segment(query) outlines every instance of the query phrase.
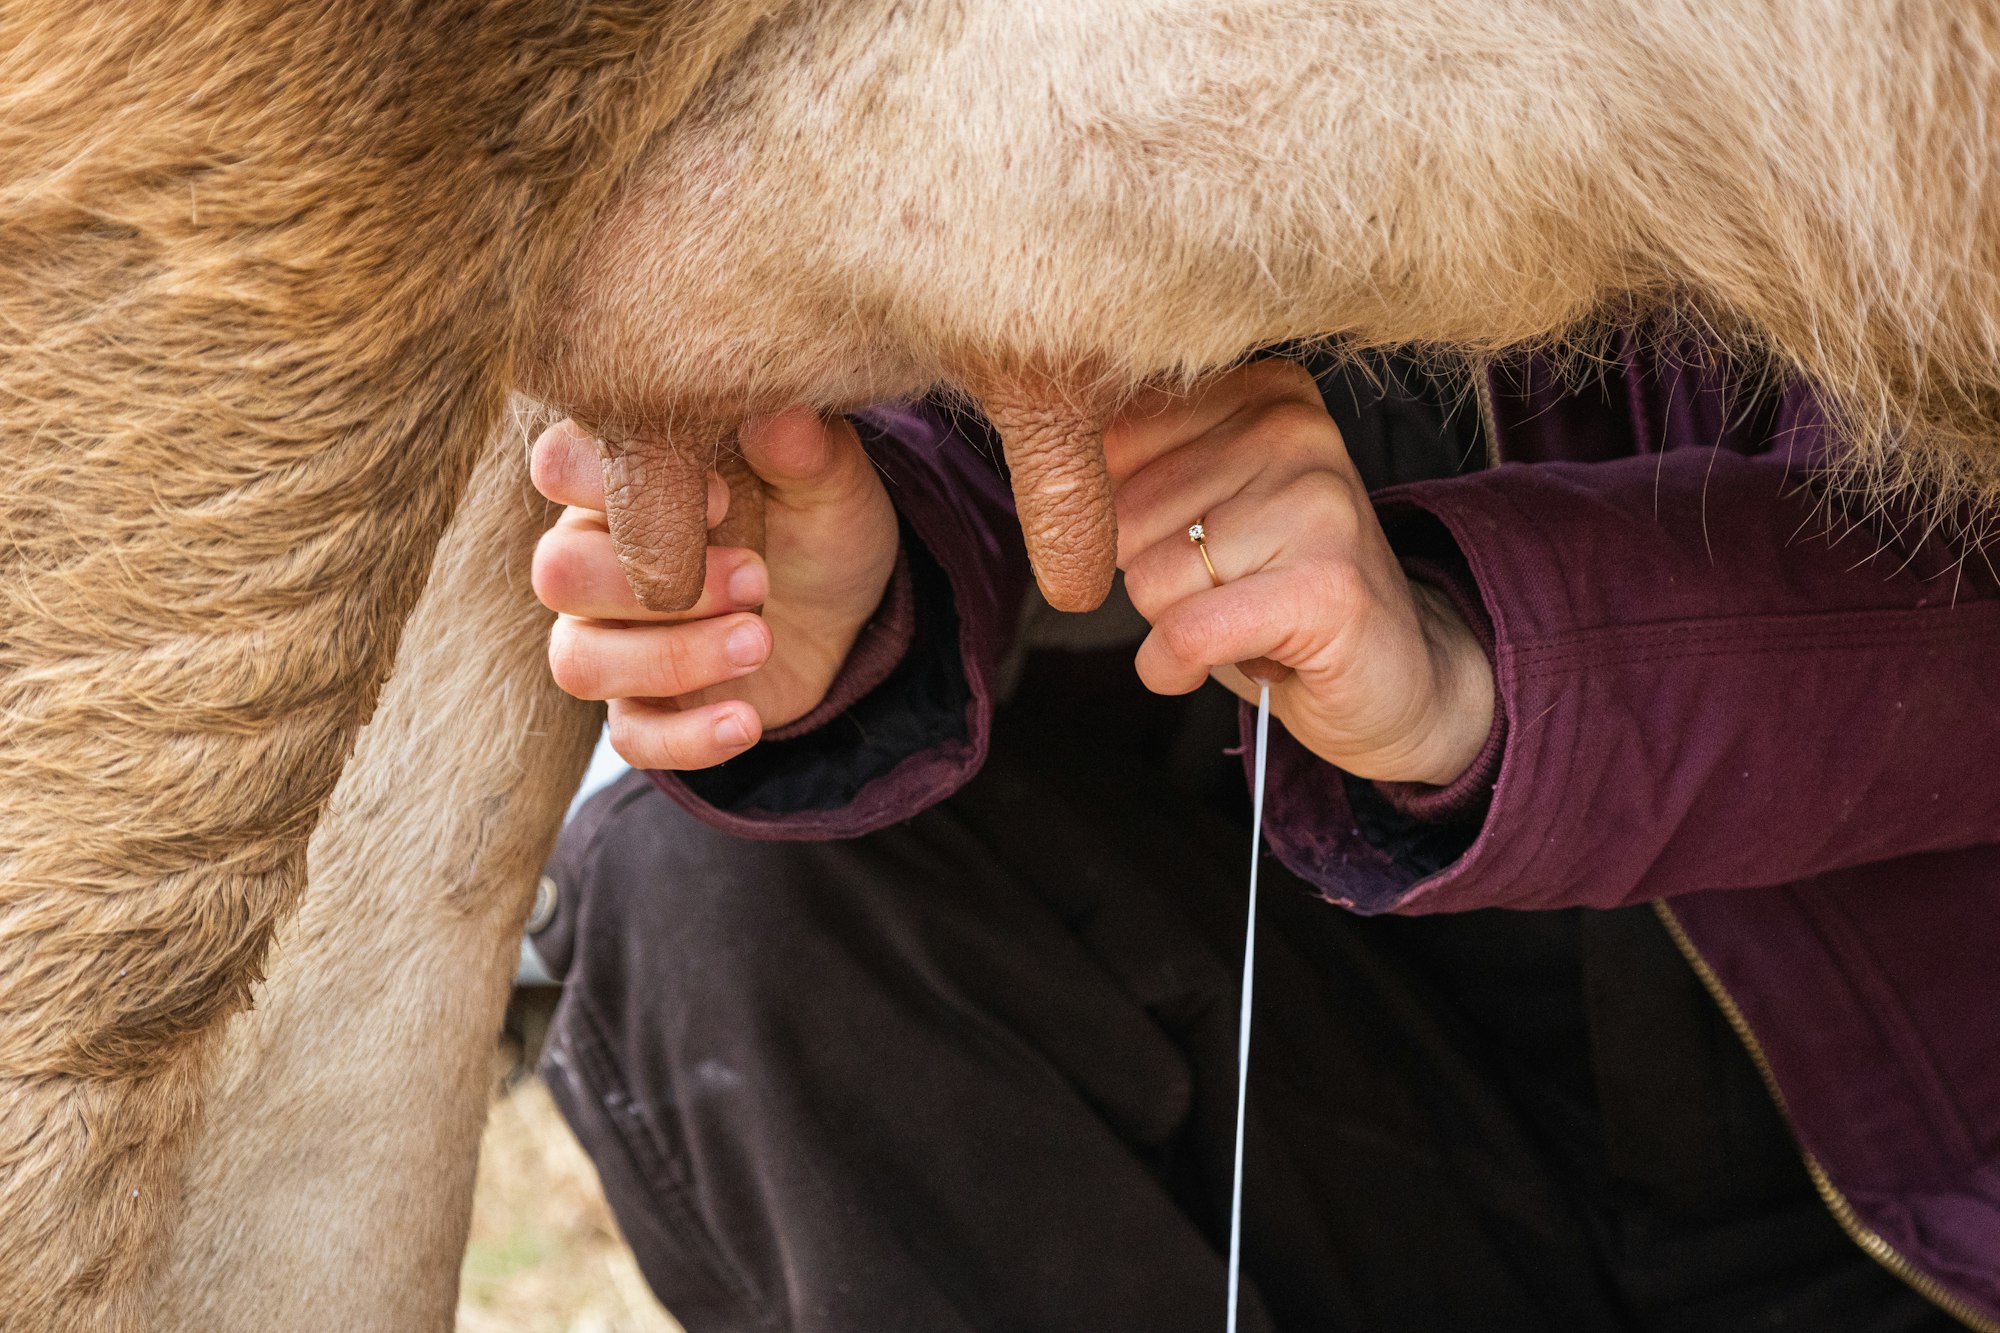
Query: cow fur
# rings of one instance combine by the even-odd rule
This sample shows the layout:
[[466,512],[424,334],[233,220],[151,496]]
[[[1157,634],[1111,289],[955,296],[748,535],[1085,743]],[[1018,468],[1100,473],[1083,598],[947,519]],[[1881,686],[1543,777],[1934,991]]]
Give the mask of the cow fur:
[[[1011,449],[1025,522],[1043,580],[1082,605],[1101,581],[1110,516],[1093,435],[1106,410],[1146,379],[1185,377],[1299,336],[1421,344],[1480,355],[1663,309],[1812,382],[1850,440],[1849,467],[1879,494],[1918,484],[1943,507],[1992,497],[2000,303],[1991,136],[2000,18],[1989,6],[1860,0],[351,0],[0,2],[0,421],[10,468],[0,493],[0,1327],[128,1327],[160,1248],[222,1021],[243,1004],[295,900],[304,845],[393,655],[433,549],[507,387],[517,377],[603,429],[612,449],[659,443],[697,469],[737,418],[798,400],[826,407],[942,383],[982,395]],[[635,545],[699,540],[683,514]]]
[[2000,141],[1986,125],[2000,86],[2000,9],[1889,0],[1694,3],[1689,0],[1417,0],[1330,4],[1320,0],[1083,0],[1054,6],[860,0],[768,24],[654,149],[581,251],[542,351],[564,396],[623,431],[806,401],[854,403],[953,382],[987,398],[1004,436],[1066,435],[1062,467],[1035,469],[1021,505],[1043,579],[1087,543],[1099,567],[1079,595],[1105,584],[1110,512],[1090,427],[1138,381],[1192,377],[1260,346],[1319,334],[1488,355],[1664,314],[1750,359],[1814,383],[1846,433],[1848,474],[1876,498],[1915,488],[1943,509],[1992,499],[2000,456],[2000,192],[1990,187]]
[[132,1328],[159,1253],[223,1019],[246,1004],[274,932],[298,900],[306,842],[395,653],[399,634],[478,449],[498,421],[519,346],[555,268],[643,144],[759,15],[756,4],[361,0],[318,6],[271,0],[110,0],[100,5],[12,0],[0,14],[0,423],[8,467],[0,499],[0,1244],[0,1326],[13,1331]]
[[279,929],[251,1010],[230,1021],[209,1087],[208,1117],[190,1155],[164,1279],[147,1302],[152,1328],[167,1333],[261,1333],[308,1326],[350,1333],[404,1333],[452,1326],[480,1132],[491,1087],[494,1049],[530,893],[602,724],[603,709],[562,695],[545,669],[548,614],[537,605],[528,574],[533,541],[555,513],[528,485],[526,412],[512,414],[481,462],[403,636],[393,675],[308,847],[308,885],[298,911]]

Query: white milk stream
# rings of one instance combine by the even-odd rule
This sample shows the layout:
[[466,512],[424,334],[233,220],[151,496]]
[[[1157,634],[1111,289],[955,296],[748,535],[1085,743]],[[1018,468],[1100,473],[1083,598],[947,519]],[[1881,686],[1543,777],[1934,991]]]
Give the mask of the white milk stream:
[[1245,1116],[1252,1010],[1252,994],[1258,897],[1258,874],[1261,857],[1261,831],[1264,806],[1270,708],[1270,684],[1260,682],[1255,734],[1253,776],[1253,832],[1250,863],[1247,914],[1240,999],[1236,1113],[1228,1274],[1228,1308],[1226,1326],[1229,1333],[1237,1333],[1239,1300]]

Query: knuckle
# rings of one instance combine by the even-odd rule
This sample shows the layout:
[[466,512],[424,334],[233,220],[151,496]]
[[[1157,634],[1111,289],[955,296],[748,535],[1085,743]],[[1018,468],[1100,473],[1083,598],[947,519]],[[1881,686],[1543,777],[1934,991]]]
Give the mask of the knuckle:
[[1317,398],[1317,391],[1310,373],[1302,363],[1287,356],[1267,356],[1249,364],[1257,386],[1267,393],[1310,394]]
[[1353,548],[1367,524],[1373,521],[1373,511],[1364,489],[1341,473],[1332,469],[1316,468],[1301,473],[1286,483],[1278,494],[1285,511],[1299,517],[1311,548],[1347,551]]
[[1206,649],[1213,640],[1214,630],[1212,617],[1204,613],[1185,613],[1166,618],[1158,627],[1162,646],[1170,657],[1181,662],[1205,663]]
[[689,636],[676,626],[649,632],[651,650],[647,663],[647,693],[666,696],[681,694],[699,686],[695,678],[699,655]]
[[1350,614],[1367,599],[1366,582],[1360,570],[1351,560],[1325,560],[1316,567],[1309,594],[1321,609],[1337,617],[1344,617]]
[[665,769],[680,766],[670,735],[663,734],[662,718],[614,706],[607,713],[607,727],[612,748],[631,766],[643,769]]
[[538,600],[549,609],[560,612],[575,609],[579,556],[569,535],[558,529],[550,529],[537,543],[531,563],[531,586]]
[[630,713],[614,705],[607,712],[607,735],[613,749],[629,764],[635,767],[651,767],[645,760],[650,757],[641,743],[646,739],[642,728]]
[[597,653],[577,627],[565,622],[559,622],[550,633],[549,664],[552,676],[559,687],[567,693],[580,698],[595,697],[600,683],[600,665]]
[[1326,468],[1313,468],[1302,472],[1288,482],[1284,488],[1285,497],[1289,503],[1306,508],[1315,514],[1350,522],[1354,519],[1362,499],[1348,479],[1338,471]]
[[1258,428],[1289,443],[1309,442],[1324,434],[1330,419],[1321,404],[1304,402],[1288,397],[1265,404],[1259,415]]
[[1165,649],[1161,640],[1156,637],[1146,640],[1135,662],[1136,673],[1148,689],[1160,694],[1177,694],[1186,692],[1191,681],[1197,684],[1206,676],[1206,664],[1189,664],[1178,661]]

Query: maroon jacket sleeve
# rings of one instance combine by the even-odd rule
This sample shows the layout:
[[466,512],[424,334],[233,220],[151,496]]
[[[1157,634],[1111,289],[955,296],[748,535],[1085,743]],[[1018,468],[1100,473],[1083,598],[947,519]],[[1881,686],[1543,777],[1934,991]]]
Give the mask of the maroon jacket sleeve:
[[[1281,859],[1332,897],[1366,912],[1619,905],[1687,891],[1777,884],[1887,858],[2000,841],[2000,784],[1991,779],[2000,721],[2000,589],[1980,552],[1964,560],[1942,541],[1904,541],[1885,523],[1835,524],[1802,467],[1783,455],[1689,449],[1604,462],[1521,465],[1382,493],[1378,507],[1398,549],[1461,571],[1457,596],[1477,598],[1490,631],[1502,718],[1483,764],[1498,771],[1489,791],[1455,792],[1441,804],[1486,809],[1468,848],[1432,871],[1369,835],[1368,795],[1287,737],[1274,745],[1267,830]],[[1407,811],[1408,793],[1385,793]]]
[[1010,642],[1029,574],[996,444],[980,423],[924,406],[870,409],[855,418],[864,445],[883,478],[902,525],[903,549],[882,606],[866,626],[822,707],[735,759],[702,773],[652,773],[662,790],[699,818],[728,833],[750,838],[811,840],[854,837],[908,818],[959,789],[984,763],[990,736],[995,668]]

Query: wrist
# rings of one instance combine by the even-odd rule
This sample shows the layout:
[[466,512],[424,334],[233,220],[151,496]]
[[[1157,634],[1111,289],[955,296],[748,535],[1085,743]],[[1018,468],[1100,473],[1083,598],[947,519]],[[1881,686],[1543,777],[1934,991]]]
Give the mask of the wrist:
[[[829,686],[846,670],[855,653],[868,641],[870,629],[881,616],[890,599],[902,559],[900,534],[892,516],[888,524],[887,541],[868,544],[871,553],[864,567],[856,569],[851,583],[836,605],[825,606],[819,613],[820,626],[816,636],[822,660],[821,680]],[[901,575],[907,581],[907,569]]]
[[898,519],[886,496],[879,491],[829,508],[835,512],[810,514],[810,522],[787,528],[782,546],[774,543],[771,558],[771,595],[762,610],[773,631],[775,646],[772,662],[766,666],[768,691],[758,703],[767,731],[792,728],[801,718],[816,712],[839,683],[849,662],[867,639],[869,626],[882,612],[899,561],[901,536]]
[[1497,702],[1497,687],[1493,668],[1482,643],[1446,593],[1414,579],[1410,585],[1430,657],[1435,701],[1432,731],[1416,751],[1407,780],[1439,787],[1450,786],[1479,758],[1491,733]]
[[810,693],[811,704],[800,708],[797,715],[772,721],[765,738],[785,740],[812,730],[839,715],[884,681],[905,658],[914,634],[914,603],[913,578],[908,557],[900,541],[893,552],[881,591],[869,614],[843,636],[838,654],[832,656]]

